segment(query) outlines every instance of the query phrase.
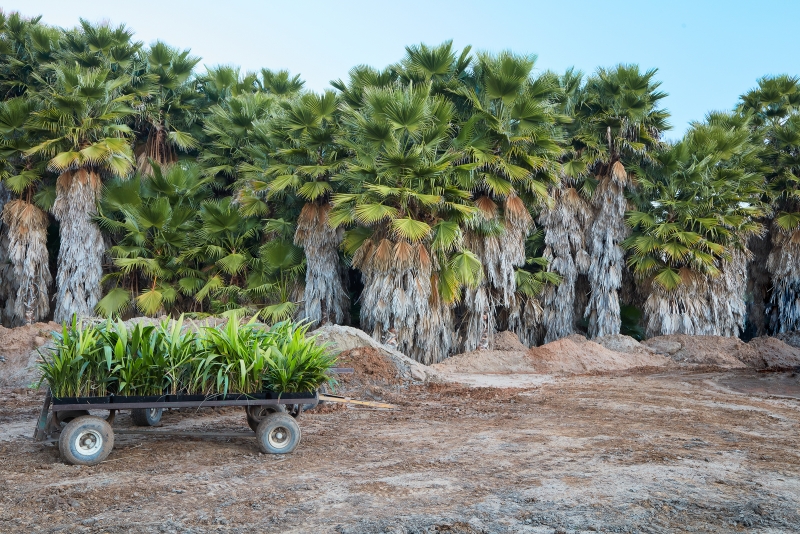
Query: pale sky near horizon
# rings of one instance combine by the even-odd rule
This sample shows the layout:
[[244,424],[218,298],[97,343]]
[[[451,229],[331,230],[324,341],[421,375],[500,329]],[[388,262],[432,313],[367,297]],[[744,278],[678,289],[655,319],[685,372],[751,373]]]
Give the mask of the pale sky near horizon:
[[171,0],[130,2],[77,0],[0,0],[2,11],[18,11],[27,16],[42,15],[45,23],[65,27],[75,26],[80,16],[93,22],[104,20],[124,24],[135,31],[136,38],[149,44],[158,38],[177,47],[188,48],[203,58],[201,65],[234,64],[249,70],[286,68],[305,79],[307,89],[328,89],[330,80],[346,77],[350,68],[360,63],[382,68],[404,57],[404,46],[417,43],[437,44],[451,38],[458,49],[470,43],[477,50],[499,51],[505,49],[538,55],[536,69],[561,72],[572,66],[589,74],[598,67],[637,62],[643,69],[658,68],[663,90],[670,94],[663,102],[672,114],[670,139],[681,136],[691,120],[701,120],[709,110],[732,109],[741,93],[755,86],[760,76],[785,73],[800,76],[800,47],[793,31],[800,16],[800,0],[677,0],[657,2],[620,0],[555,2],[512,0],[412,0],[396,1],[341,0],[337,2],[314,0],[286,2],[231,0],[224,2]]

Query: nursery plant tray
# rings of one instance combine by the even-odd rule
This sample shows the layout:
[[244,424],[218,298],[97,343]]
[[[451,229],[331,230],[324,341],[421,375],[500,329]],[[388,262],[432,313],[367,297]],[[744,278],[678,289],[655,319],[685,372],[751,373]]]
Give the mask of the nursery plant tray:
[[163,401],[167,401],[167,395],[154,395],[150,396],[111,396],[111,404],[128,403],[155,402]]
[[83,406],[88,405],[105,404],[109,404],[111,398],[107,396],[92,396],[90,397],[71,397],[53,398],[53,405],[79,405]]
[[[118,410],[123,409],[158,408],[189,408],[262,405],[293,404],[315,404],[319,401],[316,393],[303,393],[283,394],[279,399],[275,392],[275,398],[246,398],[218,400],[204,397],[200,400],[178,400],[172,401],[168,396],[152,397],[161,400],[122,401],[123,397],[116,397],[113,402],[105,402],[106,409]],[[80,403],[77,398],[65,398],[53,404],[52,411],[60,411],[84,409],[89,402]],[[97,399],[100,397],[91,397],[87,399]],[[274,395],[269,392],[269,396]]]

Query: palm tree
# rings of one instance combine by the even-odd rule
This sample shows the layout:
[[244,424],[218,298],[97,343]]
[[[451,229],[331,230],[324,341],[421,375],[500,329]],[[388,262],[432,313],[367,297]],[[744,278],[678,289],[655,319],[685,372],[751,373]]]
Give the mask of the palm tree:
[[[547,263],[547,272],[559,278],[560,283],[544,285],[541,297],[543,312],[542,318],[544,334],[542,341],[546,343],[568,336],[574,332],[577,323],[576,316],[582,316],[586,306],[580,282],[585,280],[590,263],[586,233],[594,212],[589,202],[591,181],[585,179],[587,165],[574,150],[568,150],[562,159],[559,185],[550,188],[551,203],[539,213],[538,222],[544,230],[542,257]],[[574,117],[576,113],[575,108],[583,86],[583,74],[570,68],[559,80],[558,110],[563,116]],[[580,124],[572,123],[568,128],[573,136]]]
[[177,160],[176,150],[185,151],[199,147],[196,137],[200,130],[202,96],[195,88],[196,82],[190,78],[200,58],[190,55],[190,50],[179,51],[157,40],[146,52],[143,64],[136,72],[136,90],[142,97],[132,124],[137,132],[135,153],[137,170],[145,176],[153,173],[148,163],[151,159],[160,164],[172,163]]
[[652,336],[671,334],[738,336],[744,326],[747,244],[750,237],[761,232],[763,226],[757,221],[769,207],[763,203],[764,176],[757,172],[759,147],[753,142],[747,118],[729,113],[711,113],[704,124],[695,123],[681,142],[653,154],[653,162],[636,169],[641,189],[636,210],[627,215],[634,232],[622,244],[632,252],[628,262],[648,293],[644,306],[646,334]]
[[449,356],[454,345],[452,304],[459,298],[463,285],[475,285],[481,278],[481,264],[474,254],[464,248],[461,224],[478,211],[469,202],[471,194],[454,183],[452,166],[457,154],[452,148],[454,109],[444,98],[431,96],[429,84],[388,88],[364,88],[360,107],[344,106],[342,144],[353,153],[340,180],[346,193],[334,193],[330,218],[332,225],[350,227],[344,239],[344,250],[353,256],[353,266],[361,271],[364,284],[361,311],[361,326],[375,338],[396,344],[398,349],[424,363],[435,363]]
[[[240,168],[248,179],[247,188],[258,194],[265,193],[268,201],[284,203],[289,197],[303,206],[297,218],[297,228],[293,241],[304,249],[306,258],[306,278],[304,299],[304,317],[315,324],[333,323],[342,324],[348,321],[349,299],[343,282],[339,254],[343,234],[329,225],[330,200],[335,185],[331,180],[343,167],[345,152],[336,140],[339,133],[338,99],[332,91],[321,94],[307,93],[294,100],[283,102],[282,111],[271,121],[268,138],[264,140],[269,146],[257,148],[262,153],[268,153],[266,170],[256,165],[244,164]],[[257,154],[253,160],[263,159]]]
[[28,127],[44,138],[42,142],[26,151],[27,157],[47,159],[49,170],[59,174],[56,184],[56,198],[52,210],[60,225],[60,244],[56,282],[56,306],[53,318],[58,321],[68,320],[73,314],[91,315],[101,295],[102,259],[105,249],[99,228],[92,220],[103,180],[107,176],[127,177],[134,165],[129,140],[130,128],[123,123],[134,113],[129,104],[134,97],[122,94],[122,89],[130,81],[127,76],[112,77],[108,68],[87,68],[74,65],[57,64],[53,66],[52,81],[39,77],[42,87],[35,96],[41,107],[32,114]]
[[[242,163],[259,164],[266,166],[266,161],[255,161],[253,152],[249,149],[259,137],[266,137],[267,121],[277,110],[277,98],[261,92],[240,94],[209,108],[209,114],[205,117],[204,132],[208,140],[199,158],[207,174],[216,178],[216,186],[220,189],[225,189],[231,186],[239,176],[239,168]],[[268,152],[261,157],[270,157]],[[257,131],[260,126],[261,132]]]
[[273,71],[265,68],[261,70],[261,80],[256,82],[262,91],[278,96],[286,98],[290,98],[298,95],[302,90],[305,84],[298,74],[293,76],[286,70]]
[[5,266],[0,268],[3,274],[4,312],[0,316],[6,325],[16,326],[44,319],[50,312],[49,289],[52,281],[47,248],[47,229],[49,222],[47,215],[40,206],[43,199],[38,190],[43,180],[44,164],[24,159],[23,154],[32,146],[33,139],[24,127],[35,107],[31,101],[23,97],[17,97],[0,103],[0,182],[4,190],[15,195],[4,195],[0,216],[3,224],[2,253]]
[[210,178],[202,177],[200,168],[192,164],[180,162],[164,167],[152,160],[151,175],[145,180],[114,180],[105,187],[98,224],[113,236],[115,244],[109,251],[116,269],[104,277],[104,283],[113,285],[95,307],[102,316],[122,315],[134,306],[141,314],[150,315],[198,310],[192,297],[206,282],[200,265],[182,259],[182,255],[188,244],[190,236],[198,231],[197,212],[210,195]]
[[536,329],[538,325],[519,322],[522,301],[517,294],[517,270],[526,263],[526,240],[534,225],[529,209],[537,211],[549,203],[548,186],[558,182],[558,158],[561,154],[559,130],[553,104],[559,89],[556,79],[548,74],[535,79],[531,75],[535,59],[531,56],[518,56],[505,52],[495,56],[479,53],[470,77],[452,93],[464,99],[459,134],[456,141],[466,154],[457,167],[460,186],[471,191],[480,214],[467,223],[466,244],[480,259],[485,271],[481,287],[466,292],[463,309],[462,350],[469,351],[481,346],[492,347],[496,320],[503,320],[502,328],[509,328],[508,317],[512,318],[513,327],[525,336],[525,328]]
[[[586,273],[589,296],[584,315],[588,322],[588,334],[593,337],[619,333],[621,324],[619,294],[623,279],[624,253],[620,244],[629,232],[624,219],[628,206],[626,192],[636,180],[627,167],[649,159],[649,153],[659,145],[661,132],[668,128],[666,111],[658,107],[658,102],[667,95],[657,90],[661,83],[654,81],[656,69],[642,73],[636,65],[621,65],[611,69],[601,69],[578,88],[579,77],[571,72],[561,81],[571,94],[565,99],[565,105],[574,112],[575,120],[569,132],[570,138],[564,161],[564,185],[555,202],[560,213],[548,214],[544,219],[554,227],[546,227],[546,233],[553,246],[562,247],[561,258],[554,258],[552,269],[564,278],[557,291],[562,296],[578,295],[575,288],[580,288],[580,274]],[[571,333],[571,327],[562,320],[556,320],[557,325],[548,324],[547,340]],[[546,310],[546,318],[558,317],[565,309]],[[569,262],[563,258],[564,250],[575,250],[575,256]],[[569,302],[562,298],[548,300],[568,307]],[[573,231],[583,229],[578,235],[564,234],[563,230]],[[591,200],[587,206],[578,195]]]
[[784,332],[800,329],[800,265],[797,260],[800,255],[800,81],[795,77],[783,75],[758,80],[758,87],[742,96],[740,107],[743,112],[752,114],[754,130],[762,137],[764,150],[762,158],[775,214],[770,224],[772,247],[766,265],[771,277],[772,287],[766,312],[771,332]]

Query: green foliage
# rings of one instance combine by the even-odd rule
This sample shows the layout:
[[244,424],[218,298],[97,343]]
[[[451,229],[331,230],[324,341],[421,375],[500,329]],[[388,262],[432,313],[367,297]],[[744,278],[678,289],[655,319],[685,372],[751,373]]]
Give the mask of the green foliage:
[[746,249],[748,238],[762,230],[758,219],[769,211],[762,198],[765,186],[764,177],[759,171],[758,146],[753,142],[747,119],[731,114],[710,114],[706,123],[696,123],[681,142],[653,154],[653,163],[638,168],[641,189],[637,201],[637,210],[628,213],[628,222],[634,231],[622,244],[630,252],[628,263],[639,277],[651,278],[665,290],[673,290],[685,281],[681,269],[712,276],[718,273],[722,262],[728,260],[732,249]]
[[334,383],[328,371],[336,364],[336,357],[327,346],[308,336],[308,325],[281,322],[268,329],[255,322],[255,317],[242,326],[238,319],[230,319],[223,327],[204,327],[197,331],[185,328],[182,317],[176,321],[165,320],[157,325],[136,324],[132,328],[120,321],[108,321],[95,325],[84,325],[73,319],[73,323],[63,325],[62,332],[54,334],[55,348],[43,357],[39,367],[42,373],[40,384],[46,382],[56,398],[64,397],[117,395],[214,394],[240,393],[251,394],[267,391],[282,393],[315,391],[322,383]]

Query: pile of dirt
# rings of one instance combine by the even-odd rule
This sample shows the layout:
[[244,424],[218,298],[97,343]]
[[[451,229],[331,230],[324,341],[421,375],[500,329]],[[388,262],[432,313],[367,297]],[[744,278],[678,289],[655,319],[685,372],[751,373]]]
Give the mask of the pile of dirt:
[[515,351],[491,350],[478,350],[449,357],[442,362],[431,366],[432,368],[445,373],[470,374],[498,374],[533,373],[537,372],[532,366],[527,349]]
[[59,324],[51,322],[49,323],[35,323],[17,328],[9,329],[0,326],[0,369],[0,387],[26,387],[38,380],[39,376],[36,369],[36,362],[40,357],[38,350],[44,350],[51,342],[51,333],[62,328]]
[[774,337],[793,347],[800,348],[800,331],[792,331],[776,334]]
[[577,374],[623,370],[640,367],[654,367],[670,365],[670,360],[642,346],[635,340],[626,336],[610,336],[599,339],[610,346],[616,347],[621,350],[613,350],[579,335],[574,335],[537,347],[527,349],[520,343],[509,343],[511,337],[504,333],[499,333],[496,339],[502,339],[504,343],[495,346],[511,345],[513,350],[480,350],[454,356],[432,367],[444,372],[462,374],[511,374],[516,373]]
[[503,351],[527,351],[528,349],[519,339],[517,335],[510,331],[503,331],[495,334],[494,345],[494,350]]
[[669,365],[670,361],[663,356],[643,349],[637,349],[638,342],[630,337],[628,342],[620,339],[628,336],[610,336],[604,340],[608,345],[624,348],[626,352],[609,349],[597,342],[588,340],[581,335],[574,335],[537,347],[532,348],[529,353],[538,372],[553,374],[579,374],[591,372],[599,372],[625,370],[640,367],[660,367]]
[[737,354],[737,358],[749,366],[756,369],[764,369],[773,371],[792,370],[800,368],[800,348],[790,345],[778,338],[765,336],[752,339]]
[[[386,384],[396,384],[402,381],[399,370],[390,359],[383,354],[376,348],[367,346],[356,348],[341,352],[338,357],[338,366],[354,368],[353,377],[357,379]],[[350,374],[341,375],[340,380],[346,383],[350,381]]]
[[[313,332],[320,341],[329,343],[334,350],[344,353],[353,349],[366,348],[374,349],[371,351],[360,352],[353,362],[353,367],[360,366],[367,367],[377,358],[381,363],[377,365],[381,368],[387,363],[395,368],[399,380],[411,382],[424,382],[436,378],[436,372],[428,367],[419,363],[396,350],[380,343],[363,331],[352,327],[328,324],[321,327]],[[362,363],[357,363],[364,358],[369,358]]]
[[737,357],[741,351],[748,350],[745,343],[738,338],[715,336],[693,336],[682,334],[674,334],[663,336],[658,336],[645,340],[642,344],[648,347],[657,353],[669,358],[678,363],[708,365],[728,369],[745,367],[744,363]]

